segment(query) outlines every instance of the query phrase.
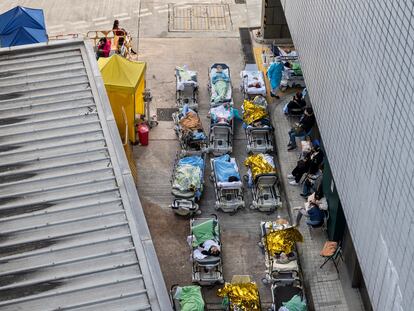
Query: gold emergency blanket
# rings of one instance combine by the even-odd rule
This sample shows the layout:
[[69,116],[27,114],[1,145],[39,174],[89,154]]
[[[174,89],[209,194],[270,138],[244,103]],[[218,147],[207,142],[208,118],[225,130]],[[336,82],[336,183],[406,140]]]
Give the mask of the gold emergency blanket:
[[267,248],[268,253],[269,252],[270,256],[274,256],[277,253],[285,252],[283,253],[287,254],[291,253],[293,250],[296,242],[303,242],[303,237],[299,231],[293,227],[288,228],[280,230],[276,230],[272,229],[265,237],[265,241]]
[[256,121],[268,116],[266,109],[257,105],[256,106],[253,102],[246,100],[244,100],[243,107],[244,112],[243,113],[243,121],[247,124],[249,125]]
[[257,286],[255,282],[249,282],[247,283],[240,283],[238,284],[226,283],[223,288],[217,290],[217,295],[220,297],[228,297],[229,300],[232,306],[236,306],[242,310],[246,311],[255,310],[260,310],[259,295]]
[[266,160],[263,154],[255,154],[257,155],[252,155],[246,158],[245,162],[244,160],[244,165],[250,167],[252,174],[253,180],[255,179],[257,175],[262,174],[276,173],[276,171],[274,167],[267,161]]
[[201,121],[197,113],[190,111],[184,117],[179,120],[179,123],[183,131],[195,130],[202,129],[202,126]]

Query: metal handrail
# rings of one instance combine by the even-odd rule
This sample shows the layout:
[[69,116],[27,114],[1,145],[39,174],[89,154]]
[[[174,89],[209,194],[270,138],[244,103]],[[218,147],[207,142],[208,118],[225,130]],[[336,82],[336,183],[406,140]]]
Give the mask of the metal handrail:
[[128,122],[126,113],[124,107],[121,107],[122,116],[125,124],[125,137],[123,142],[123,146],[129,145],[128,144]]

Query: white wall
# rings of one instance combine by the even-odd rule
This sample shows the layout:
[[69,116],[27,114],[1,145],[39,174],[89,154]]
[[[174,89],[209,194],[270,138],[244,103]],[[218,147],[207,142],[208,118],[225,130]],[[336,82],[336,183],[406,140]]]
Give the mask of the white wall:
[[414,178],[413,174],[414,152],[414,19],[413,0],[281,0],[295,45],[299,51],[305,77],[331,167],[368,289],[374,310],[414,310],[414,271],[413,267],[414,249]]

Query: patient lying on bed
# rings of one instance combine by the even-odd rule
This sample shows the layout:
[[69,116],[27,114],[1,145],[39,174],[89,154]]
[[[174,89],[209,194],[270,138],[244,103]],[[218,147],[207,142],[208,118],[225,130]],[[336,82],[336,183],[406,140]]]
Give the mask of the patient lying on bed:
[[223,67],[221,65],[217,65],[216,70],[212,78],[212,83],[215,84],[217,83],[215,82],[222,81],[229,82],[229,76],[223,71]]
[[212,85],[216,94],[216,95],[211,98],[215,102],[219,102],[225,100],[228,89],[230,79],[229,78],[228,74],[224,72],[222,66],[218,65],[216,68],[216,70],[211,79]]
[[261,80],[260,82],[258,78],[259,77],[253,77],[252,81],[251,82],[250,81],[248,85],[249,89],[250,87],[261,88],[262,86]]
[[220,246],[216,240],[210,239],[199,245],[199,247],[194,250],[194,258],[197,259],[203,259],[209,256],[216,256],[216,257],[220,255]]

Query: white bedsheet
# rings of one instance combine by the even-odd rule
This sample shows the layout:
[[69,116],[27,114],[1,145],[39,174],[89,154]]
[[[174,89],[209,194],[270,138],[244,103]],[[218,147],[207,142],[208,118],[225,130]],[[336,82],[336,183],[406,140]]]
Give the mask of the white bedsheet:
[[241,181],[236,181],[234,182],[217,182],[217,186],[220,188],[225,188],[230,189],[237,188],[241,188],[243,184],[242,183]]
[[[243,71],[241,72],[241,76],[243,83],[243,89],[248,93],[246,94],[255,95],[259,95],[266,96],[266,86],[264,80],[263,73],[260,71]],[[254,87],[249,87],[249,85],[255,83],[255,82],[259,82],[261,87],[260,88]]]
[[[196,88],[199,84],[193,80],[197,80],[197,72],[195,71],[185,70],[181,68],[177,67],[179,68],[176,68],[177,81],[177,85],[176,86],[177,90],[183,91],[186,86],[191,86],[189,87]],[[179,70],[181,69],[182,71]]]
[[268,257],[266,254],[265,259],[265,266],[273,271],[298,271],[298,265],[297,260],[294,260],[289,262],[285,264],[277,263],[275,258],[274,260],[274,258],[270,261],[269,262]]

